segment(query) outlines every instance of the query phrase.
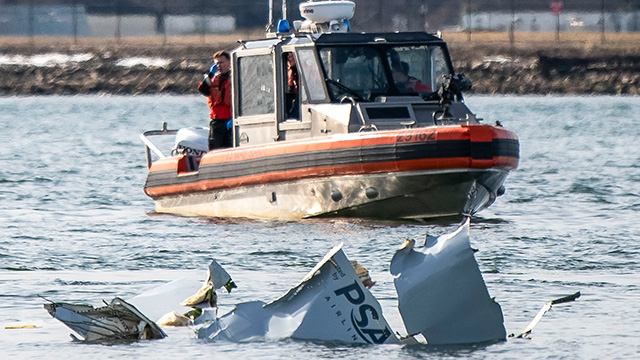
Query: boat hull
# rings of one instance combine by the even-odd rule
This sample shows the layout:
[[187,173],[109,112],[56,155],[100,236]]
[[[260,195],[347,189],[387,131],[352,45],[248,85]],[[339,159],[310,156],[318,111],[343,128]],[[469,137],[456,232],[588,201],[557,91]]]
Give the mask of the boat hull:
[[204,156],[196,173],[185,170],[186,157],[162,159],[151,167],[144,191],[156,200],[156,212],[193,216],[238,217],[291,220],[319,216],[332,216],[389,219],[423,219],[473,214],[491,205],[503,190],[503,184],[509,172],[518,166],[518,142],[515,134],[501,128],[483,125],[468,125],[379,132],[370,134],[352,134],[335,138],[281,145],[277,144],[259,147],[230,149],[211,152]]
[[291,220],[320,216],[331,216],[388,219],[424,219],[474,214],[493,203],[508,172],[499,170],[489,171],[473,171],[461,169],[444,172],[440,171],[425,171],[400,174],[384,174],[360,176],[345,176],[234,188],[163,197],[156,200],[156,212],[177,214],[189,216],[240,217]]

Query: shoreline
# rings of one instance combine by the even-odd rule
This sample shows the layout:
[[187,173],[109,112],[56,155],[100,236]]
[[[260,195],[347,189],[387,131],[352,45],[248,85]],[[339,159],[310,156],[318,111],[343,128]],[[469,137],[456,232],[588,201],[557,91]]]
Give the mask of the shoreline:
[[[78,45],[62,41],[6,41],[0,41],[0,96],[27,95],[114,95],[197,94],[196,87],[204,72],[210,66],[211,54],[217,49],[235,49],[237,34],[219,37],[203,45],[198,37],[185,39],[181,44],[171,43],[163,46],[152,42],[138,42],[108,43],[103,40]],[[640,46],[627,43],[611,43],[606,46],[591,42],[518,42],[514,46],[504,41],[466,42],[466,34],[458,34],[443,37],[448,43],[456,72],[465,74],[474,84],[469,94],[560,95],[640,95]],[[36,58],[43,62],[42,54],[59,54],[64,61],[47,65],[25,63]],[[83,61],[71,61],[76,57]]]

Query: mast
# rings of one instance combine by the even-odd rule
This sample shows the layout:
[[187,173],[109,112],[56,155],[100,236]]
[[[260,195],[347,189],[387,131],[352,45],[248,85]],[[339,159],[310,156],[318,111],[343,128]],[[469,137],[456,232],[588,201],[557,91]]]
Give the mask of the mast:
[[287,19],[287,0],[282,0],[282,19],[285,20]]
[[273,28],[274,18],[273,10],[274,4],[274,0],[269,0],[269,22],[267,26],[267,31],[269,32]]

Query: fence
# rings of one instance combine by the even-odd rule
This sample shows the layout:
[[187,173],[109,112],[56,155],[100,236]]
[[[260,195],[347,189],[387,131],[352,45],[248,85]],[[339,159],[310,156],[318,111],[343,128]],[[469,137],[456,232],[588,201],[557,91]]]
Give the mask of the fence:
[[510,43],[516,42],[516,32],[546,33],[555,32],[555,41],[561,41],[561,33],[568,39],[576,38],[572,34],[581,33],[599,33],[602,42],[606,42],[607,34],[626,33],[640,32],[640,1],[633,0],[625,1],[595,0],[567,0],[563,1],[553,0],[547,3],[547,9],[543,6],[531,7],[523,6],[528,2],[521,0],[497,0],[492,2],[492,11],[485,11],[486,8],[478,7],[478,1],[465,0],[464,14],[460,20],[459,29],[467,33],[469,41],[473,32],[500,31],[507,31]]
[[[366,5],[356,9],[356,15],[351,23],[368,31],[425,31],[462,32],[467,35],[467,40],[472,40],[473,33],[503,32],[504,41],[518,42],[517,33],[530,32],[543,34],[552,33],[555,40],[572,39],[574,33],[583,33],[590,36],[596,34],[604,41],[609,34],[640,32],[640,0],[472,0],[427,1],[423,0],[396,0],[392,2],[381,0],[367,0]],[[474,41],[481,41],[486,37],[473,37]],[[611,36],[617,39],[625,36]],[[531,38],[529,33],[526,38]]]
[[[231,4],[216,6],[211,6],[211,1],[197,0],[184,2],[171,2],[167,0],[147,1],[144,6],[135,4],[133,0],[87,0],[84,4],[76,0],[27,0],[15,5],[3,5],[0,0],[0,37],[10,37],[61,36],[71,37],[77,42],[78,38],[115,38],[159,36],[165,40],[167,36],[204,35],[233,32],[240,26],[264,26],[267,21],[267,6],[246,6],[252,0],[236,0]],[[239,18],[235,15],[239,9],[243,9],[243,17]],[[264,7],[263,15],[258,14]]]
[[[555,33],[554,40],[570,39],[575,33],[599,34],[600,39],[615,38],[615,34],[640,32],[640,0],[566,0],[562,1],[514,0],[354,0],[356,4],[356,13],[352,21],[353,31],[430,31],[461,32],[467,35],[467,40],[482,41],[486,36],[473,37],[476,33],[503,32],[504,41],[516,42],[521,32]],[[0,5],[0,37],[69,36],[77,42],[78,38],[112,38],[116,40],[129,37],[155,37],[165,43],[168,36],[197,35],[204,39],[207,35],[234,31],[240,28],[262,28],[268,23],[268,0],[184,0],[176,3],[165,0],[26,0],[12,2],[18,5]],[[301,0],[288,0],[288,19],[301,19],[296,9]],[[277,7],[274,16],[281,16]]]

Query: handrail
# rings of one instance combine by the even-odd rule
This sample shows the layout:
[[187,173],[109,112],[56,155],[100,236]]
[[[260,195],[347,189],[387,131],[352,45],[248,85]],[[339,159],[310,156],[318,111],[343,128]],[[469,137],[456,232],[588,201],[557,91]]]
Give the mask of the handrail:
[[152,163],[151,158],[151,150],[160,158],[165,158],[166,156],[149,138],[148,140],[148,136],[171,135],[176,135],[178,131],[177,129],[167,130],[167,122],[162,122],[161,130],[151,130],[143,132],[140,136],[140,138],[145,145],[145,151],[147,162],[147,167],[150,168]]

